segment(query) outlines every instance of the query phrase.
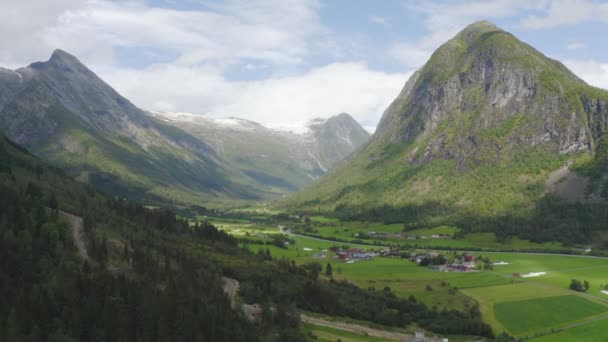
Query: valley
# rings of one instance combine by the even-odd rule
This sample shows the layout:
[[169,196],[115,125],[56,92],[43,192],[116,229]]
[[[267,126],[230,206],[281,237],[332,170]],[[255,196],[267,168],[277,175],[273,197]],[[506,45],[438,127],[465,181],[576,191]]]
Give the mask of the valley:
[[[478,307],[485,322],[491,325],[496,335],[505,332],[519,339],[532,340],[576,341],[568,332],[583,326],[593,327],[608,323],[608,295],[603,292],[608,279],[608,258],[579,255],[554,254],[560,245],[544,244],[535,244],[528,241],[518,241],[517,246],[524,249],[534,249],[537,253],[502,252],[497,250],[510,250],[514,245],[498,243],[475,245],[474,238],[461,245],[459,240],[442,239],[446,243],[438,249],[428,249],[423,245],[412,246],[402,245],[393,240],[381,245],[367,244],[363,245],[348,241],[333,241],[329,238],[316,238],[289,233],[294,227],[309,225],[298,220],[290,222],[281,221],[270,223],[270,216],[258,213],[252,221],[217,220],[208,218],[211,222],[240,240],[240,244],[255,253],[263,253],[267,250],[274,259],[286,258],[302,264],[319,262],[321,270],[326,270],[327,264],[331,264],[332,274],[326,279],[345,280],[370,291],[382,291],[387,288],[398,296],[405,299],[411,296],[438,310],[450,309],[465,310]],[[481,269],[471,272],[439,272],[427,267],[423,267],[410,260],[410,254],[425,254],[433,251],[448,256],[463,254],[467,245],[474,248],[467,252],[477,259],[489,258],[494,266],[490,269]],[[344,228],[359,232],[382,231],[383,226],[389,231],[398,229],[381,223],[359,222],[338,222],[334,219],[316,216],[310,218],[310,225],[340,224]],[[344,249],[358,248],[365,251],[376,251],[387,250],[389,245],[399,246],[400,254],[385,257],[377,255],[370,259],[341,259],[331,250],[337,246]],[[592,285],[584,294],[568,289],[571,279],[587,280]],[[285,246],[277,247],[277,235],[284,238]],[[561,252],[583,252],[578,248],[566,249],[562,246]],[[449,232],[454,229],[439,228],[434,231]],[[423,233],[434,232],[423,229]]]
[[[11,22],[18,4],[0,5],[7,26],[25,34],[0,57],[0,122],[0,341],[20,342],[133,341],[377,342],[394,341],[431,342],[606,342],[608,334],[608,89],[608,65],[586,57],[605,51],[588,32],[605,30],[608,3],[586,1],[580,11],[598,16],[574,39],[579,19],[561,22],[552,16],[572,4],[551,1],[533,8],[523,4],[451,2],[406,3],[382,17],[379,12],[395,4],[344,4],[338,1],[120,1],[84,1],[79,8],[67,1],[58,6],[52,1],[32,12],[27,25]],[[482,12],[516,34],[480,18]],[[35,34],[26,30],[38,21],[44,28]],[[526,10],[518,22],[509,17]]]

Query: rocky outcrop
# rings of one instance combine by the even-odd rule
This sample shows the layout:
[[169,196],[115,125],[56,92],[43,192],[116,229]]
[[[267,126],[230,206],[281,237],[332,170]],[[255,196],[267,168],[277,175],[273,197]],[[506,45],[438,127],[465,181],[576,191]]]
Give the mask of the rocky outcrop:
[[523,147],[528,148],[540,147],[559,154],[573,154],[583,151],[593,151],[594,141],[604,135],[607,118],[605,104],[606,93],[599,92],[601,100],[589,94],[597,92],[565,68],[561,63],[547,58],[531,47],[519,41],[515,37],[487,22],[480,22],[471,25],[437,50],[426,65],[412,76],[399,96],[386,111],[373,138],[377,143],[417,143],[421,152],[411,162],[422,162],[437,158],[457,159],[462,163],[469,161],[479,162],[486,159],[480,146],[489,147],[492,153],[507,156]]

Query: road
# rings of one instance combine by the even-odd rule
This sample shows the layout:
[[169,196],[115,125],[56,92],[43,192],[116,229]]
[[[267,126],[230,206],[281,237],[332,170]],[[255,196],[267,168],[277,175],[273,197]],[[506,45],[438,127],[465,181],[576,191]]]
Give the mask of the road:
[[303,314],[301,314],[301,322],[304,323],[327,327],[358,334],[383,338],[399,341],[411,341],[412,335],[389,331],[376,329],[358,324],[334,321],[313,317]]

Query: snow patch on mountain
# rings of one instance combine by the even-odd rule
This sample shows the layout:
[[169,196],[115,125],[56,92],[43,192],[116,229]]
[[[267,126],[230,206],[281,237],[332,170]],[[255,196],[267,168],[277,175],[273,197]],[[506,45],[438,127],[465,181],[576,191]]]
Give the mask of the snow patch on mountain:
[[265,127],[278,131],[291,133],[299,135],[305,135],[311,133],[312,129],[316,126],[320,126],[327,122],[327,119],[318,118],[313,120],[296,122],[286,123],[271,123],[265,124]]

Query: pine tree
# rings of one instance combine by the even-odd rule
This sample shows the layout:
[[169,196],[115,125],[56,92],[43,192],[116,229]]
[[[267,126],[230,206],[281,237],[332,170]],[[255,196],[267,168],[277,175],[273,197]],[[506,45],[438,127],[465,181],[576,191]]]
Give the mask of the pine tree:
[[333,278],[333,272],[332,267],[330,263],[327,263],[325,270],[325,275],[328,277]]

